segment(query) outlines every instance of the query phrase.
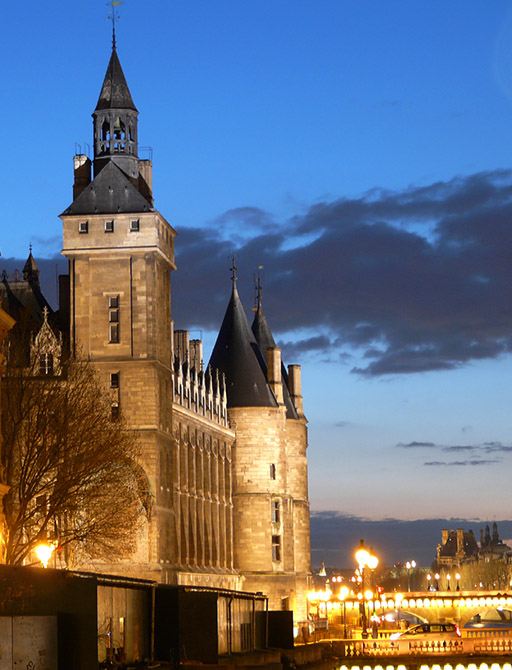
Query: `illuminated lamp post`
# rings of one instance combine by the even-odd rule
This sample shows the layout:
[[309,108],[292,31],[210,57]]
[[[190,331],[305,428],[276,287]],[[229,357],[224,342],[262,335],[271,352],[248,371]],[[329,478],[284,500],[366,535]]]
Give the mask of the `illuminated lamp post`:
[[[365,548],[364,539],[361,539],[360,544],[355,554],[356,561],[359,566],[359,570],[361,574],[361,590],[364,595],[365,592],[365,569],[368,568],[373,572],[379,563],[378,558]],[[363,599],[361,602],[362,608],[361,612],[363,621],[363,637],[367,638],[367,615],[365,603]]]
[[347,639],[346,613],[346,599],[350,592],[347,586],[342,586],[338,597],[343,603],[343,615],[344,635],[344,639]]
[[460,574],[457,572],[455,576],[456,580],[456,590],[459,591],[460,591]]
[[401,593],[397,593],[395,596],[395,603],[397,611],[397,628],[400,628],[400,606],[403,599],[403,595]]
[[411,590],[411,579],[410,581],[411,571],[416,567],[416,563],[413,559],[411,562],[407,561],[406,564],[407,573],[408,581],[408,592],[412,591]]
[[40,543],[42,544],[37,545],[35,549],[36,554],[38,558],[42,564],[44,568],[47,568],[55,547],[53,544]]
[[431,591],[431,582],[432,576],[429,572],[429,574],[427,574],[427,590],[430,591]]
[[448,573],[446,577],[447,581],[447,591],[450,591],[451,589],[450,585],[451,575]]
[[439,590],[439,586],[440,574],[438,573],[435,574],[436,583],[435,590],[437,591]]

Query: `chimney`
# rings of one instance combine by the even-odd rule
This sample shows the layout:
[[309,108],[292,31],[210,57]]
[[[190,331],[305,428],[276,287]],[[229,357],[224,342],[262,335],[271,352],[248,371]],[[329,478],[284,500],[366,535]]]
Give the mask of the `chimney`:
[[152,161],[147,159],[139,159],[139,190],[153,205],[152,188]]
[[202,340],[198,339],[194,339],[189,341],[190,350],[191,368],[195,368],[198,373],[203,370],[203,345]]
[[73,157],[74,167],[73,201],[80,195],[80,193],[91,183],[91,161],[85,154],[77,154]]
[[280,406],[284,403],[283,394],[283,389],[281,371],[281,349],[277,347],[271,347],[267,349],[268,381],[268,382]]
[[185,330],[174,330],[174,350],[175,354],[181,362],[188,362],[189,354],[189,331]]
[[303,408],[303,398],[301,390],[301,365],[289,365],[288,367],[290,396],[299,416],[304,417]]
[[457,553],[460,554],[464,553],[464,533],[463,529],[457,529]]

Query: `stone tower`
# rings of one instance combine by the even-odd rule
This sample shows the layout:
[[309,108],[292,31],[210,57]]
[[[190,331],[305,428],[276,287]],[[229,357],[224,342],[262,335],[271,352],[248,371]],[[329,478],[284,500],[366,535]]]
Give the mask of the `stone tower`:
[[63,223],[63,254],[69,259],[69,311],[70,347],[77,355],[91,357],[110,393],[113,420],[121,411],[131,429],[137,432],[142,450],[143,478],[151,504],[138,545],[124,565],[113,557],[112,565],[100,565],[102,569],[175,583],[201,583],[214,586],[236,587],[238,579],[233,568],[231,525],[231,479],[229,473],[233,434],[227,425],[227,412],[221,386],[203,373],[200,354],[191,357],[188,334],[177,337],[182,346],[175,353],[171,315],[171,272],[174,268],[174,229],[153,205],[151,161],[138,158],[138,115],[114,45],[98,101],[93,113],[94,153],[93,161],[83,154],[74,156],[73,202],[61,215]]
[[239,297],[234,273],[232,294],[210,361],[210,366],[225,374],[227,383],[228,418],[236,436],[232,454],[234,540],[235,548],[235,565],[242,575],[244,590],[264,592],[270,596],[270,609],[294,609],[296,620],[304,620],[307,612],[306,595],[310,587],[310,530],[307,482],[307,431],[301,396],[300,366],[290,366],[288,374],[281,361],[281,353],[275,342],[263,312],[260,293],[253,326],[251,330]]

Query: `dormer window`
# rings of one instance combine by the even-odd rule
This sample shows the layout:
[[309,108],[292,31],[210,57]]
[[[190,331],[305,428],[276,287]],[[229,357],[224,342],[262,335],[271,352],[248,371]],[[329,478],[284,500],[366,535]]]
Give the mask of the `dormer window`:
[[79,234],[87,234],[88,232],[88,221],[81,221],[83,222],[79,222]]

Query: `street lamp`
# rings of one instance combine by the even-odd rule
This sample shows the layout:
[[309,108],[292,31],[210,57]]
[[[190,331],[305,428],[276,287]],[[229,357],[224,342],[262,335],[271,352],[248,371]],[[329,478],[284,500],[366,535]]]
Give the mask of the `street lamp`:
[[343,603],[343,612],[344,634],[344,639],[347,639],[346,613],[346,599],[350,592],[347,586],[342,586],[338,597]]
[[415,560],[411,560],[413,561],[407,561],[405,566],[407,570],[408,584],[408,592],[412,591],[411,590],[410,583],[410,576],[411,570],[412,570],[416,567],[416,563]]
[[37,545],[35,549],[36,554],[38,558],[41,562],[44,568],[47,568],[51,557],[55,548],[53,544],[40,543],[42,544]]
[[448,573],[446,577],[447,581],[447,591],[451,590],[450,585],[451,575]]
[[438,591],[439,589],[439,585],[440,575],[441,574],[437,573],[435,574],[436,584],[435,590]]
[[427,590],[430,591],[431,591],[431,582],[432,576],[429,572],[429,574],[427,574]]
[[460,574],[457,572],[455,576],[457,585],[456,588],[457,591],[460,591]]
[[[368,568],[373,572],[379,563],[378,558],[365,548],[364,539],[360,539],[360,544],[355,554],[355,559],[359,566],[359,570],[361,575],[361,592],[366,595],[365,592],[365,569]],[[363,637],[367,638],[367,620],[366,605],[363,599],[361,605],[362,609],[361,609],[363,628]]]

